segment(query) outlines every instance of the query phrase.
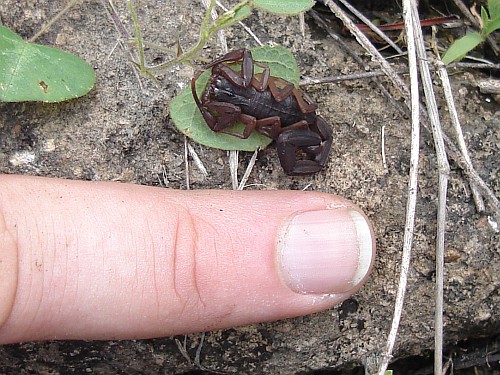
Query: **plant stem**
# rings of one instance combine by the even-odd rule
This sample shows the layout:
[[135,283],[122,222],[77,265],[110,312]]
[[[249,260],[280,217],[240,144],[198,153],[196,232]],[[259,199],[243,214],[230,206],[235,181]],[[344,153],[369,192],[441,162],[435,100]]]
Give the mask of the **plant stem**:
[[235,13],[239,10],[246,6],[250,6],[253,10],[253,7],[250,0],[244,0],[233,8],[212,21],[210,16],[215,5],[215,0],[211,0],[204,17],[200,31],[200,36],[198,42],[191,48],[182,54],[162,64],[153,67],[145,68],[151,74],[160,72],[178,64],[187,63],[192,60],[196,59],[196,55],[201,51],[213,34],[230,25]]
[[129,0],[127,4],[128,6],[129,11],[132,17],[135,29],[136,39],[138,47],[139,55],[139,65],[142,73],[145,68],[144,49],[144,45],[141,31],[137,14],[131,0]]
[[40,29],[40,31],[35,34],[30,40],[29,38],[29,42],[33,42],[42,34],[46,31],[60,18],[71,8],[78,2],[81,0],[71,0],[66,6],[66,7],[62,9],[59,13]]

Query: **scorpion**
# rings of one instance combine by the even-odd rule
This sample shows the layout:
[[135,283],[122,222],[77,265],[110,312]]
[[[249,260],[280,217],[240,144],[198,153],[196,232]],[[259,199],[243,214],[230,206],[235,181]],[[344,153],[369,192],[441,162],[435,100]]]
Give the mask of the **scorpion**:
[[[316,114],[317,105],[293,84],[281,78],[271,76],[269,65],[254,61],[250,50],[244,48],[230,52],[206,65],[204,70],[197,72],[190,83],[194,100],[209,128],[215,132],[223,132],[246,140],[254,130],[276,141],[280,164],[287,175],[304,175],[318,172],[325,166],[332,143],[332,130],[323,118]],[[196,91],[196,82],[202,72],[212,68],[210,77],[200,99]],[[242,134],[229,132],[227,128],[239,121],[245,125]],[[260,73],[254,73],[255,64],[264,70]],[[240,71],[234,70],[230,65],[240,64]]]

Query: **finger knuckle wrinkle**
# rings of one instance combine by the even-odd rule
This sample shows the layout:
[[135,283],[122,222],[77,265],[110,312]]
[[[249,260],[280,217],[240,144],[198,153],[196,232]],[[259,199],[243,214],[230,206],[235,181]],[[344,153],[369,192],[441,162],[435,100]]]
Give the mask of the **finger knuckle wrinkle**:
[[17,288],[17,263],[18,245],[17,234],[13,227],[10,231],[4,217],[2,207],[0,204],[0,301],[3,301],[0,304],[0,331],[2,326],[8,319],[11,314],[14,304]]
[[199,229],[192,215],[188,211],[184,211],[178,214],[176,225],[173,254],[173,287],[180,306],[180,313],[182,314],[189,309],[198,309],[200,304],[205,309],[204,289],[201,282],[203,278],[200,268],[198,255],[199,255],[200,238]]

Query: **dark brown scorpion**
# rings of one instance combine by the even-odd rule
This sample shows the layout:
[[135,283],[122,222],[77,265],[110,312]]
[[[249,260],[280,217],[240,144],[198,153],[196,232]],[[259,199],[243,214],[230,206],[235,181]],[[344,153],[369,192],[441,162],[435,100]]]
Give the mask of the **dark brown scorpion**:
[[[211,75],[200,99],[195,88],[196,81],[203,71],[198,72],[191,81],[191,88],[194,99],[207,125],[215,132],[225,132],[241,138],[248,138],[254,130],[276,141],[279,159],[284,171],[290,175],[303,175],[317,172],[325,166],[332,143],[332,130],[323,118],[316,114],[317,106],[302,92],[291,83],[281,78],[270,76],[270,70],[267,65],[254,61],[250,49],[240,49],[228,53],[208,64],[204,70],[212,68]],[[246,126],[242,134],[228,133],[227,128],[239,120]],[[233,70],[229,64],[241,64],[241,71]],[[254,74],[254,64],[262,68],[262,73]]]

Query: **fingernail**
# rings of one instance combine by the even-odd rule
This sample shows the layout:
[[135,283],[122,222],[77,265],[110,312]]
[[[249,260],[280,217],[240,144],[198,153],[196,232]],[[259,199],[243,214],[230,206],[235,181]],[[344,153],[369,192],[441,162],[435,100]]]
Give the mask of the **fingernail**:
[[345,293],[355,288],[365,277],[370,269],[374,252],[374,243],[370,225],[364,216],[354,209],[342,207],[327,210],[303,212],[294,215],[284,228],[279,238],[278,251],[278,262],[282,278],[286,285],[294,292],[312,294],[322,294]]

